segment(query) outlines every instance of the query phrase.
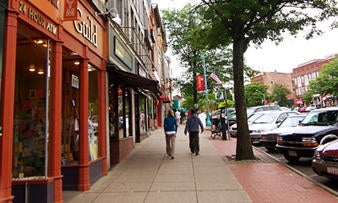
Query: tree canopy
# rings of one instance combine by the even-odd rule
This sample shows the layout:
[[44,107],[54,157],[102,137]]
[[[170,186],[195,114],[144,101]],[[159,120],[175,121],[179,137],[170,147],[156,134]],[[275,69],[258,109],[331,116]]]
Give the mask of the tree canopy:
[[336,0],[239,0],[203,0],[200,6],[205,8],[204,18],[208,25],[201,31],[207,40],[209,47],[217,47],[232,44],[233,54],[233,67],[235,101],[236,115],[238,126],[238,136],[236,152],[236,160],[250,159],[254,159],[247,123],[246,104],[243,79],[244,59],[244,55],[250,43],[259,44],[263,43],[267,38],[277,43],[283,40],[283,33],[288,32],[294,36],[301,30],[307,29],[306,38],[310,38],[315,34],[320,34],[321,32],[316,25],[316,21],[321,21],[330,17],[336,17],[337,13]]
[[274,84],[273,89],[271,95],[271,101],[275,102],[280,106],[285,106],[283,107],[291,106],[291,104],[289,102],[287,96],[292,93],[291,92],[288,88],[280,84]]
[[324,65],[322,72],[319,75],[316,79],[311,81],[310,84],[310,92],[313,94],[327,95],[328,94],[337,96],[338,94],[338,57],[335,57],[332,61]]

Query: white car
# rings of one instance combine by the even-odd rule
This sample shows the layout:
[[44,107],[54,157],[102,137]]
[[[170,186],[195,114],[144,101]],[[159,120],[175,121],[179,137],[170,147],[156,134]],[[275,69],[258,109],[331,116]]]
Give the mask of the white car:
[[[261,112],[257,112],[252,114],[248,117],[248,125],[249,125],[259,117],[262,115],[263,115],[264,111],[259,111]],[[237,123],[236,123],[232,125],[231,125],[229,129],[229,133],[231,137],[236,137],[237,135]]]
[[252,122],[249,126],[249,131],[251,139],[253,145],[257,145],[260,144],[260,140],[262,136],[262,133],[272,130],[278,127],[278,125],[290,115],[294,115],[299,114],[298,112],[290,111],[276,111],[272,110],[274,111],[264,111],[262,115]]

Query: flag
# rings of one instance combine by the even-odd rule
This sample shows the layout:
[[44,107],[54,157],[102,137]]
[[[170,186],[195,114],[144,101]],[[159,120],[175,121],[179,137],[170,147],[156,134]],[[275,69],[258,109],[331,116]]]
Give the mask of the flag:
[[210,76],[216,83],[217,84],[221,84],[222,82],[221,81],[215,73],[211,73]]

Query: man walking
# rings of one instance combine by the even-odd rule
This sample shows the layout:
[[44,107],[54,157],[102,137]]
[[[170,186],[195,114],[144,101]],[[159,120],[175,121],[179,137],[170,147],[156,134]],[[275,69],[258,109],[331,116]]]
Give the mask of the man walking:
[[201,121],[197,115],[195,114],[195,110],[193,109],[190,110],[191,115],[188,117],[185,128],[184,133],[187,134],[188,131],[189,135],[189,145],[191,152],[196,154],[196,156],[199,155],[199,149],[200,151],[199,144],[199,126],[201,129],[201,133],[203,133],[204,129],[203,125]]

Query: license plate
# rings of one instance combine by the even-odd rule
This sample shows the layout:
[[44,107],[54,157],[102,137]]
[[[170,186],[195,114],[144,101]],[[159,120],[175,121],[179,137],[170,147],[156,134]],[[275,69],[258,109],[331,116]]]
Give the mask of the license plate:
[[288,155],[290,156],[297,157],[297,153],[294,151],[288,151]]
[[338,175],[338,168],[328,167],[327,168],[327,172],[331,174]]

